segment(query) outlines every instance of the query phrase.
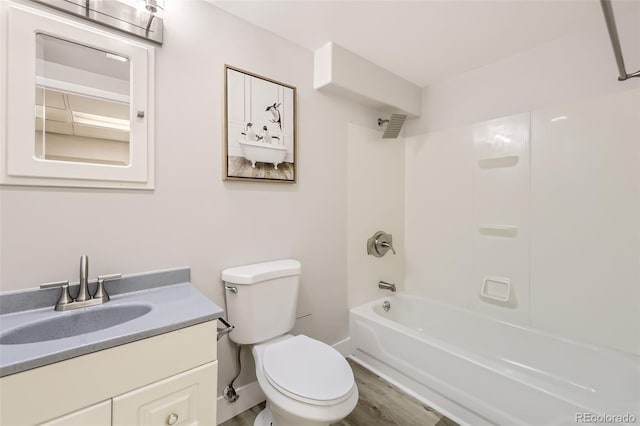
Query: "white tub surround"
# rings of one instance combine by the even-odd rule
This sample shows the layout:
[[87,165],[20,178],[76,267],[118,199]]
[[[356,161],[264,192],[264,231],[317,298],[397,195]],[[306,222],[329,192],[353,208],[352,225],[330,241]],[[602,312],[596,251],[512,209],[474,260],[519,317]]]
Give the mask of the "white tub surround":
[[[549,425],[574,424],[578,413],[591,413],[601,415],[630,415],[640,418],[640,367],[637,358],[600,346],[592,345],[496,319],[429,299],[397,294],[352,309],[350,313],[352,350],[354,359],[367,365],[458,422],[469,424]],[[384,300],[391,302],[391,309],[386,313],[382,306]]]
[[[640,126],[640,89],[631,89],[534,110],[529,114],[521,114],[406,138],[405,215],[405,291],[490,315],[497,318],[592,342],[636,355],[640,355],[640,178]],[[479,78],[472,85],[479,86],[483,80]]]

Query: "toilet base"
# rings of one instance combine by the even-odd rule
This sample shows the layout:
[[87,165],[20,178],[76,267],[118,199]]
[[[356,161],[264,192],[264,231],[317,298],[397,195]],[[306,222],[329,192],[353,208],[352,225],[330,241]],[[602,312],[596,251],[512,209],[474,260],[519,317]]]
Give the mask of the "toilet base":
[[281,415],[276,411],[272,411],[269,406],[269,402],[267,402],[267,406],[255,417],[254,426],[329,426],[329,423],[312,421],[305,419],[294,417],[288,414],[286,415]]
[[268,407],[267,407],[260,412],[255,419],[254,424],[254,426],[273,426],[273,418],[271,412]]

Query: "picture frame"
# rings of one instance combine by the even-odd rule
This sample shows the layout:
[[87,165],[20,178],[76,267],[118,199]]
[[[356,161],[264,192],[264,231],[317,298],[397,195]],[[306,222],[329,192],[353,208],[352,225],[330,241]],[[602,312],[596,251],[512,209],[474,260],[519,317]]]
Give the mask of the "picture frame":
[[230,181],[297,183],[296,87],[238,68],[224,64],[224,85],[223,180]]

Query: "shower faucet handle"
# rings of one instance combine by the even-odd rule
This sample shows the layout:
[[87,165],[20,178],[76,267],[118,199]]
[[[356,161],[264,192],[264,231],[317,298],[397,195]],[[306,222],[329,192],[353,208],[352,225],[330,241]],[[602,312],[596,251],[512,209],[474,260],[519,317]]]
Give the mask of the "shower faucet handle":
[[379,245],[385,248],[390,249],[394,255],[396,255],[396,251],[395,250],[391,244],[386,242],[383,242]]
[[372,237],[368,239],[367,244],[367,253],[376,257],[381,257],[385,255],[390,249],[395,256],[396,252],[392,243],[392,235],[387,233],[383,231],[377,231]]

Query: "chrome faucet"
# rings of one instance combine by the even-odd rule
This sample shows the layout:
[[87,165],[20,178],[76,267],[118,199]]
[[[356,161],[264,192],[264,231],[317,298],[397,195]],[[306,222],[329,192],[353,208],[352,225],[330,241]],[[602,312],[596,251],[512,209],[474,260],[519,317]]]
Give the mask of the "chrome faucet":
[[79,289],[77,297],[75,299],[76,302],[83,302],[91,299],[91,295],[89,294],[88,283],[88,255],[82,255],[80,261],[80,274]]
[[80,277],[78,293],[76,299],[72,298],[69,292],[69,280],[43,284],[39,287],[42,289],[57,287],[61,287],[61,294],[55,306],[55,311],[63,311],[101,304],[111,300],[104,287],[105,281],[114,279],[121,278],[122,274],[114,274],[98,276],[97,283],[97,287],[95,293],[91,294],[88,287],[88,256],[82,255],[80,262]]
[[396,287],[395,283],[390,283],[385,281],[381,281],[378,283],[378,287],[381,289],[389,290],[392,292],[396,292]]

